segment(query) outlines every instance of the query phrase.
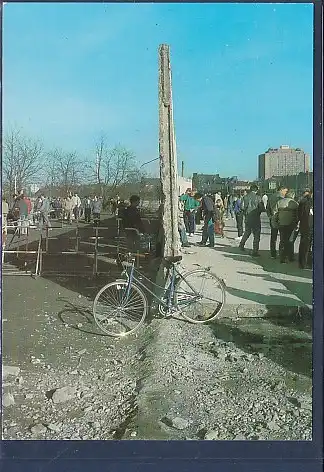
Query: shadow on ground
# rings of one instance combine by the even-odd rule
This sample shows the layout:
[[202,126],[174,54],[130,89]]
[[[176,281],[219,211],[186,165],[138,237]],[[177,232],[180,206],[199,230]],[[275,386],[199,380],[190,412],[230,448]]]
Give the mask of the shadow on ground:
[[231,342],[247,353],[252,353],[262,355],[292,372],[312,378],[312,342],[311,335],[305,333],[294,329],[289,325],[289,329],[286,328],[287,324],[287,320],[274,324],[270,310],[264,319],[254,318],[247,318],[236,321],[224,319],[212,323],[211,327],[216,337],[227,342]]

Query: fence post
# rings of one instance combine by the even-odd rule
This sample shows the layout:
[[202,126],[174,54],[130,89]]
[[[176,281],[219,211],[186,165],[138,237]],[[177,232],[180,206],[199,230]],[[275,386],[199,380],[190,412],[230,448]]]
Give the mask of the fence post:
[[95,238],[94,255],[93,273],[94,276],[96,276],[98,272],[98,227],[95,227]]
[[45,248],[46,252],[48,252],[49,246],[49,228],[50,227],[46,226],[45,237],[46,238],[45,241]]
[[79,228],[80,227],[76,226],[76,244],[75,249],[77,253],[79,250]]

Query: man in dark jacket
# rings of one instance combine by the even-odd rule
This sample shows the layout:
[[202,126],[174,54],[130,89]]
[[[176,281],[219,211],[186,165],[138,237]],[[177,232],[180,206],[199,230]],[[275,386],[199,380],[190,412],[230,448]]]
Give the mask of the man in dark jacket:
[[243,236],[244,230],[243,232],[244,215],[242,205],[243,198],[240,194],[240,196],[234,200],[234,206],[233,210],[236,218],[236,222],[238,234],[238,238],[235,238],[236,240],[241,241]]
[[287,187],[283,185],[279,187],[278,191],[268,199],[266,212],[269,218],[271,232],[270,237],[270,251],[271,257],[275,259],[277,255],[276,245],[278,237],[279,230],[278,226],[273,223],[273,219],[274,211],[278,202],[285,197],[288,191]]
[[313,195],[311,190],[307,188],[304,192],[302,199],[300,201],[298,209],[299,227],[300,234],[299,257],[299,266],[301,269],[310,268],[312,267],[312,252],[313,230]]
[[207,242],[208,238],[208,223],[212,217],[213,219],[215,215],[215,209],[213,199],[208,196],[204,196],[200,193],[197,193],[194,198],[201,203],[201,207],[203,215],[204,222],[202,230],[202,241],[197,245],[205,246]]
[[83,201],[83,206],[85,222],[88,223],[90,223],[91,219],[91,215],[92,207],[93,206],[92,201],[90,197],[86,196]]
[[261,221],[260,216],[263,211],[265,211],[263,203],[261,197],[257,194],[258,190],[257,186],[253,184],[250,188],[250,191],[247,195],[243,197],[242,203],[242,207],[245,217],[245,231],[239,246],[242,251],[246,250],[245,249],[245,243],[249,238],[252,233],[253,235],[253,247],[252,256],[256,257],[259,256],[259,247],[261,232]]
[[145,233],[144,227],[138,207],[140,203],[140,197],[136,195],[132,195],[130,198],[130,206],[124,209],[122,216],[122,224],[123,228],[133,228],[137,229],[141,233]]

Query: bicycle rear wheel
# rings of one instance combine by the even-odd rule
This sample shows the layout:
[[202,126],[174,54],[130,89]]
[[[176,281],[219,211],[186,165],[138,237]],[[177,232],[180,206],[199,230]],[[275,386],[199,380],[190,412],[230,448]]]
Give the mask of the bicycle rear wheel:
[[146,296],[140,288],[132,283],[129,293],[127,296],[128,281],[115,281],[104,286],[98,293],[95,298],[93,305],[93,313],[95,321],[98,327],[108,335],[116,337],[123,337],[132,334],[140,328],[143,323],[148,311],[148,304]]
[[208,270],[204,269],[197,269],[183,275],[177,284],[175,290],[175,303],[178,309],[184,318],[193,323],[202,324],[213,320],[219,316],[225,304],[226,294],[226,289],[224,281],[219,278]]

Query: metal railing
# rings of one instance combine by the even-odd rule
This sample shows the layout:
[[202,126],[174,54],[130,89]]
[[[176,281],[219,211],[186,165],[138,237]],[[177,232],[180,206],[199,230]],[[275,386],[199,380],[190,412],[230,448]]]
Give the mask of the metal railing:
[[[20,236],[19,228],[15,226],[7,227],[16,229],[10,241],[9,248],[4,243],[2,249],[3,275],[28,275],[39,276],[47,274],[70,276],[90,275],[95,276],[105,273],[98,270],[98,263],[101,258],[110,258],[109,263],[115,263],[117,253],[124,252],[131,252],[135,255],[137,268],[140,266],[140,259],[150,254],[152,247],[152,238],[148,235],[141,235],[135,228],[126,228],[121,231],[120,222],[117,221],[117,234],[114,241],[100,242],[105,236],[101,236],[102,232],[111,231],[111,228],[98,226],[92,227],[93,235],[82,241],[81,233],[81,229],[78,225],[73,228],[74,234],[66,236],[65,233],[52,236],[51,230],[60,229],[62,227],[39,227],[39,237],[32,241],[37,244],[37,248],[30,250],[30,229],[28,226],[26,238],[23,242]],[[48,270],[44,269],[44,258],[47,256],[61,256],[84,256],[93,259],[91,273],[82,268],[82,272],[61,272],[57,270]],[[5,270],[5,254],[16,254],[17,258],[21,255],[35,255],[34,267],[32,270],[18,271],[11,271]],[[51,251],[51,241],[62,238],[75,241],[74,247],[68,250]],[[89,245],[93,247],[93,250],[81,250],[81,245]],[[9,249],[15,239],[18,245],[15,249]],[[101,246],[109,249],[100,250]],[[24,266],[27,267],[26,261]],[[20,248],[24,245],[24,249]]]

